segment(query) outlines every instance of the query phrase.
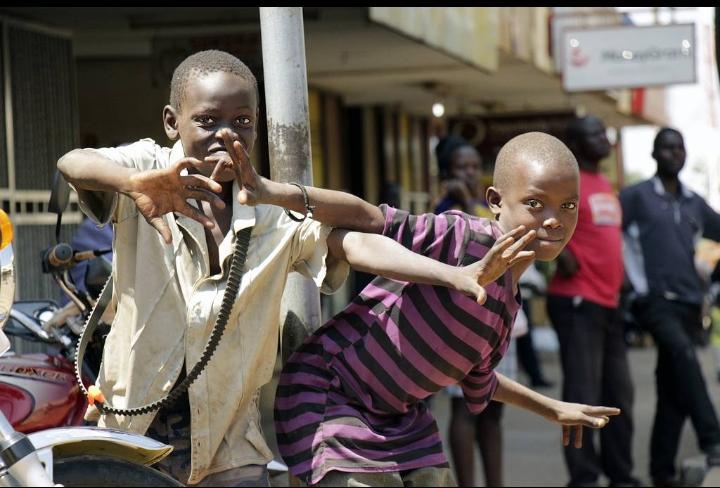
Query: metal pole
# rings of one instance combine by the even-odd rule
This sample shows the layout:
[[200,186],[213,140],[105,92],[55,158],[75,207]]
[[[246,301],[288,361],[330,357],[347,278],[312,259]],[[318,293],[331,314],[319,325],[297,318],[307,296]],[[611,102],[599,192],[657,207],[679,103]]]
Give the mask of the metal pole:
[[[308,99],[302,7],[260,7],[265,96],[267,109],[268,144],[270,161],[271,178],[276,181],[312,184],[312,175]],[[291,273],[288,278],[281,314],[282,331],[281,338],[283,361],[299,346],[307,335],[321,325],[319,293],[313,282],[297,273]]]

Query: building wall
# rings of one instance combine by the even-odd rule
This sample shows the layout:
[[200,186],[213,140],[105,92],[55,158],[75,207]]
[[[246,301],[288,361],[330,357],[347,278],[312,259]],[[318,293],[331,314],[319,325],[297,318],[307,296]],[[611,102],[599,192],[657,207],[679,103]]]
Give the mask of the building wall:
[[153,79],[150,58],[129,58],[125,59],[81,59],[77,61],[78,98],[81,144],[86,145],[96,139],[98,147],[113,146],[134,141],[149,136],[161,145],[169,142],[164,132],[162,120],[162,111],[169,99],[169,83],[161,83]]

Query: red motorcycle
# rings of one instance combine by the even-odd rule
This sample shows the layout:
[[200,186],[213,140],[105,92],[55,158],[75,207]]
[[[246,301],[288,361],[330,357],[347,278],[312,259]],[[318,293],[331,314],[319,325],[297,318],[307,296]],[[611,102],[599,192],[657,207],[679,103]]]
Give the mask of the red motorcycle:
[[[55,302],[47,300],[31,301],[17,301],[13,303],[4,330],[18,353],[5,354],[0,359],[0,409],[16,430],[25,433],[57,427],[83,425],[87,401],[77,384],[73,363],[78,339],[88,315],[94,304],[94,300],[111,271],[110,263],[97,256],[105,251],[76,252],[68,244],[60,243],[50,248],[43,256],[43,270],[51,275],[70,300],[65,307],[59,307]],[[95,382],[94,371],[98,371],[102,350],[103,334],[109,329],[105,326],[100,328],[91,346],[85,356],[83,375],[87,385]],[[90,261],[84,284],[81,291],[69,277],[69,269],[82,260]],[[35,352],[26,353],[28,349]]]
[[[172,447],[137,434],[108,429],[75,426],[82,423],[85,401],[76,382],[74,367],[70,360],[75,344],[73,327],[75,311],[70,307],[60,309],[52,302],[40,301],[15,304],[13,300],[15,285],[12,242],[13,230],[8,215],[0,210],[0,486],[183,486],[150,466],[170,453]],[[42,344],[47,350],[40,353],[16,354],[9,352],[10,340],[5,334],[5,330],[13,334],[16,344],[26,340]],[[61,250],[55,246],[45,257],[55,261],[52,272],[60,275],[66,271]],[[83,316],[79,300],[77,311]],[[70,257],[82,258],[70,252]]]

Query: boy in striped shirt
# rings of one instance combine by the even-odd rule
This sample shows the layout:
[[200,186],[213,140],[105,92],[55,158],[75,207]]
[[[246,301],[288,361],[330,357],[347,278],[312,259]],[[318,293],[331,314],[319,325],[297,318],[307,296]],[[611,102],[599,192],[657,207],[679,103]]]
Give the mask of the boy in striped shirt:
[[[328,225],[385,234],[415,252],[456,267],[477,263],[477,282],[484,288],[480,300],[454,289],[386,278],[375,278],[348,307],[315,332],[289,359],[281,374],[275,402],[275,423],[280,451],[292,474],[312,486],[454,486],[435,420],[422,400],[451,384],[461,385],[469,410],[479,414],[491,399],[520,406],[563,426],[563,444],[568,445],[574,427],[574,446],[582,446],[582,427],[602,428],[619,409],[561,402],[539,394],[493,371],[508,347],[512,325],[520,303],[517,280],[533,259],[554,260],[569,240],[577,224],[578,166],[574,156],[561,141],[544,133],[527,133],[510,140],[497,155],[493,185],[487,191],[487,200],[496,220],[481,219],[458,211],[417,215],[383,205],[376,207],[352,195],[309,187],[305,199],[294,186],[276,183],[257,176],[241,156],[239,144],[231,153],[244,183],[238,197],[245,204],[272,203],[300,212],[313,203],[315,218]],[[378,256],[380,262],[393,256]]]

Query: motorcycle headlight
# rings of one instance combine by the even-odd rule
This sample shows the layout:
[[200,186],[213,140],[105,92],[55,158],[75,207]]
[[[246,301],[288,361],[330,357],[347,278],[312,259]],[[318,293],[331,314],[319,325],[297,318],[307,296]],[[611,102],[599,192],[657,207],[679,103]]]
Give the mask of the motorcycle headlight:
[[13,232],[12,224],[8,215],[0,208],[0,330],[9,317],[10,311],[14,298],[15,287],[14,270],[13,262],[14,258],[12,246]]

